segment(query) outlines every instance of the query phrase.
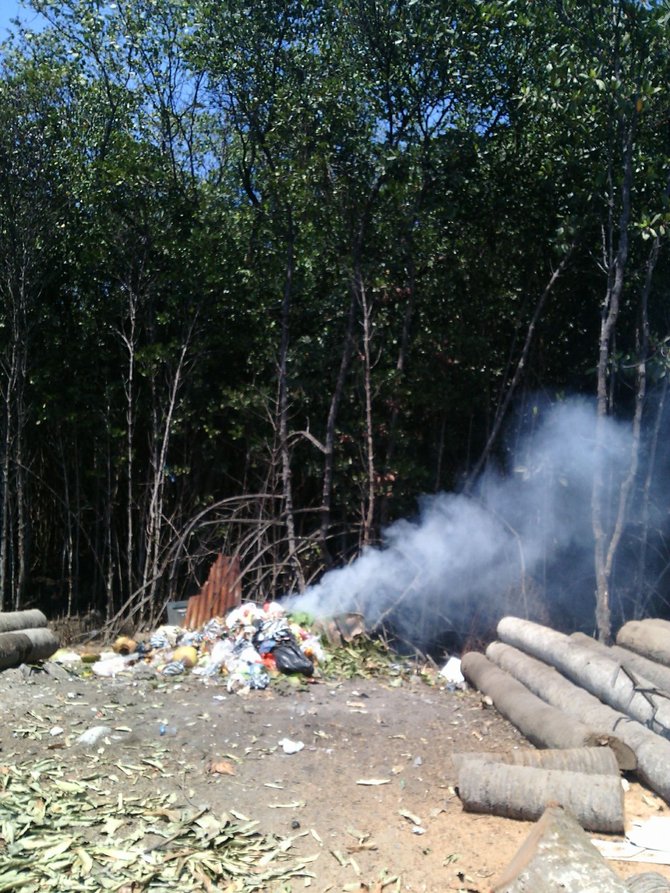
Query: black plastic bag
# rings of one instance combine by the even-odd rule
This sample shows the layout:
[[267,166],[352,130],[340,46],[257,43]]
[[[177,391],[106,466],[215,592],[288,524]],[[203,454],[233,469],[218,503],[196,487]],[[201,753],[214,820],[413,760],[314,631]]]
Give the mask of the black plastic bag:
[[297,644],[290,642],[282,642],[276,646],[272,652],[276,663],[277,669],[286,674],[300,673],[306,676],[311,676],[314,671],[314,666],[312,662],[300,649]]

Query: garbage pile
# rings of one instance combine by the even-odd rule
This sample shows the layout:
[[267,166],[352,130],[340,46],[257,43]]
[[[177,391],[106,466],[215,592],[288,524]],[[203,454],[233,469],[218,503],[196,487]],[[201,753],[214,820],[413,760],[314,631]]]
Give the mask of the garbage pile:
[[[272,601],[262,606],[252,603],[241,604],[224,617],[213,618],[195,631],[165,624],[143,639],[133,639],[123,636],[115,641],[112,652],[94,656],[90,665],[93,673],[101,677],[113,677],[123,672],[131,672],[139,667],[149,667],[162,676],[180,676],[188,671],[204,679],[225,676],[228,691],[241,693],[267,688],[272,677],[281,674],[299,674],[305,677],[312,677],[316,667],[327,659],[319,637],[290,618],[280,604]],[[53,659],[65,661],[66,655],[55,655]]]

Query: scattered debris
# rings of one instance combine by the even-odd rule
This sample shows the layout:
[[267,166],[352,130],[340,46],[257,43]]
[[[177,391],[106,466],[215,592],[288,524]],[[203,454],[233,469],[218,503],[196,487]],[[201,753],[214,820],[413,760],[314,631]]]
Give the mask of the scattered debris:
[[368,779],[358,779],[356,782],[357,785],[368,786],[379,786],[391,783],[391,779],[383,778],[370,778]]
[[300,752],[304,747],[304,743],[301,741],[294,741],[287,738],[283,738],[278,743],[281,747],[284,753],[291,755]]
[[639,820],[632,821],[630,828],[626,832],[624,841],[596,840],[592,841],[602,855],[611,860],[631,862],[643,862],[662,865],[670,865],[670,817],[655,816],[643,821]]
[[143,799],[130,794],[110,799],[104,788],[106,778],[90,775],[84,780],[68,781],[64,768],[53,761],[42,760],[29,768],[4,767],[0,780],[0,824],[4,836],[3,859],[0,868],[0,890],[20,890],[26,893],[113,890],[212,890],[222,881],[237,891],[259,891],[292,878],[309,876],[306,866],[311,857],[293,862],[287,857],[295,838],[280,839],[259,833],[257,823],[231,814],[215,816],[206,808],[193,808],[177,802],[174,795],[158,795]]
[[439,675],[444,678],[448,685],[455,689],[463,686],[465,682],[465,678],[461,670],[461,661],[459,657],[451,656],[439,672]]

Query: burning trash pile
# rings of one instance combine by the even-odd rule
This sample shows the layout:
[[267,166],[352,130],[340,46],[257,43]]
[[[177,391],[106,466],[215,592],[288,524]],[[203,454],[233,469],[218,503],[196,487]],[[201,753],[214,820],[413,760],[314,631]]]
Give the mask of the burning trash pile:
[[316,667],[326,662],[326,654],[317,635],[290,618],[279,603],[272,602],[261,606],[249,602],[233,609],[225,618],[217,617],[210,620],[199,629],[192,630],[170,625],[161,626],[144,639],[121,636],[114,643],[112,653],[104,653],[91,663],[91,670],[97,676],[112,677],[139,667],[149,667],[162,676],[179,676],[187,672],[206,678],[225,676],[228,692],[243,692],[267,688],[272,677],[281,674],[296,674],[312,678]]

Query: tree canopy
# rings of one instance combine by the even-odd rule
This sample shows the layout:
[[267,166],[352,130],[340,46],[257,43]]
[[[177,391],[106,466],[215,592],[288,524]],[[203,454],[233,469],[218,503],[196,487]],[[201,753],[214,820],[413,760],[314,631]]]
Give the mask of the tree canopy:
[[[329,3],[267,0],[29,0],[31,29],[17,21],[0,59],[0,608],[40,603],[50,614],[98,609],[107,617],[155,618],[167,600],[191,592],[214,551],[239,555],[247,590],[260,598],[298,589],[378,540],[386,524],[415,510],[417,494],[467,487],[493,463],[505,463],[510,425],[572,392],[593,397],[598,415],[627,417],[655,463],[634,465],[620,511],[636,502],[644,519],[634,532],[645,559],[625,582],[628,613],[664,597],[663,574],[670,559],[653,505],[654,482],[665,461],[659,444],[668,360],[667,228],[670,221],[670,6],[665,2],[542,0],[359,0]],[[592,492],[598,627],[608,637],[618,554],[633,549],[597,475]]]

